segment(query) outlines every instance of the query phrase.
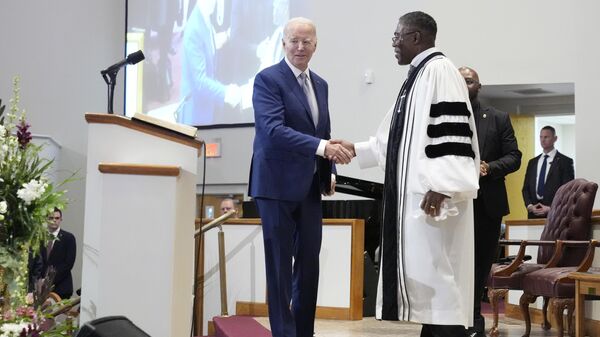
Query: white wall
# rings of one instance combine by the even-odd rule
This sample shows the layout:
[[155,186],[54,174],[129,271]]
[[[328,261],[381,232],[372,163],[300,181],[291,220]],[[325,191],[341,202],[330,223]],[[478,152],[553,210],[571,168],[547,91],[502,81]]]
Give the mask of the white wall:
[[[309,0],[313,18],[318,26],[319,44],[311,67],[329,81],[330,87],[330,103],[333,136],[361,142],[374,132],[380,120],[394,100],[406,73],[406,67],[399,67],[393,56],[391,40],[399,16],[408,11],[420,9],[429,13],[439,22],[438,45],[456,64],[473,66],[486,80],[486,84],[575,83],[577,166],[577,176],[600,182],[600,172],[597,168],[597,151],[590,140],[600,122],[596,101],[600,68],[596,66],[600,43],[596,35],[600,28],[600,23],[595,16],[600,10],[600,3],[590,0],[573,1],[547,0],[482,2],[478,1],[375,1]],[[84,111],[106,111],[106,89],[98,71],[123,57],[124,2],[112,0],[100,1],[59,0],[55,1],[1,1],[0,6],[0,43],[2,47],[0,63],[0,98],[9,99],[12,74],[22,75],[22,105],[26,108],[35,133],[51,135],[62,144],[61,166],[65,173],[79,170],[81,179],[69,186],[70,207],[65,213],[65,228],[74,232],[80,240],[82,229],[85,168],[86,126],[83,116]],[[247,184],[253,128],[224,130],[205,130],[200,133],[205,139],[222,137],[223,158],[209,160],[207,178],[209,184]],[[377,169],[360,171],[355,163],[338,169],[340,174],[381,181],[383,176]],[[374,72],[375,84],[364,85],[363,74],[366,68]],[[115,111],[122,111],[120,96],[115,98]]]
[[[64,213],[63,228],[74,233],[78,244],[78,255],[74,272],[75,288],[79,288],[81,269],[81,247],[83,230],[84,196],[87,138],[84,112],[106,112],[106,86],[99,73],[101,69],[123,58],[124,24],[124,1],[93,1],[62,0],[58,1],[1,1],[0,6],[0,96],[6,105],[12,94],[12,77],[18,74],[21,78],[21,107],[27,109],[27,117],[32,126],[32,133],[51,136],[62,145],[60,156],[59,177],[65,178],[75,171],[77,180],[66,186],[68,190],[69,206]],[[115,111],[122,111],[122,95],[115,98]],[[123,89],[122,82],[117,85]]]

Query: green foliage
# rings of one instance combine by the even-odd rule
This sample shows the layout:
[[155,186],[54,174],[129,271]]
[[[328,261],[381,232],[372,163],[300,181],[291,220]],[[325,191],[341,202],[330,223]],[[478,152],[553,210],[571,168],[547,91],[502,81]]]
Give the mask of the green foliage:
[[45,247],[50,237],[46,227],[47,216],[53,212],[54,207],[64,208],[66,202],[65,191],[61,189],[68,180],[56,186],[48,179],[47,174],[53,162],[40,157],[41,147],[29,142],[31,138],[28,125],[25,120],[24,110],[19,109],[19,80],[16,76],[13,81],[13,97],[10,101],[10,109],[4,116],[5,106],[0,105],[0,265],[4,270],[4,280],[0,280],[6,283],[10,292],[13,306],[24,303],[24,291],[27,286],[27,266],[29,250],[33,250],[36,254],[40,247]]

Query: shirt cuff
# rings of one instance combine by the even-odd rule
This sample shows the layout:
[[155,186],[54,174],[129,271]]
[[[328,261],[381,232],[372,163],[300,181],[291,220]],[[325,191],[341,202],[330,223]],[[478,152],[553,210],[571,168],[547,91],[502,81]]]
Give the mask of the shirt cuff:
[[363,142],[358,142],[354,144],[355,152],[356,154],[356,158],[361,169],[373,167],[378,165],[377,157],[372,149],[374,149],[376,145],[375,143],[376,141],[374,137],[370,137],[369,141]]
[[323,157],[325,157],[325,148],[328,141],[326,140],[321,139],[318,147],[316,151],[316,155]]

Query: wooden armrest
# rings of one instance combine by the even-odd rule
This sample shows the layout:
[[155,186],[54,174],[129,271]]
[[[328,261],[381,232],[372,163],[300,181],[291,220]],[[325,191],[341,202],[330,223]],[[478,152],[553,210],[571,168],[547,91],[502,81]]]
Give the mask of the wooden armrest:
[[48,296],[48,298],[53,300],[56,304],[56,302],[60,302],[61,301],[61,297],[56,293],[54,292],[50,292]]
[[596,240],[591,240],[587,243],[589,244],[587,253],[582,262],[578,267],[577,272],[584,272],[588,271],[591,266],[593,262],[595,250],[596,247],[600,247],[600,242]]
[[[562,247],[558,247],[559,246],[558,241],[538,240],[501,240],[501,244],[510,245],[515,245],[518,243],[520,247],[517,255],[514,261],[505,268],[498,270],[493,276],[508,276],[515,272],[522,263],[523,265],[525,254],[525,250],[527,246],[552,246],[557,245],[557,248],[555,251],[555,256],[558,249],[562,255]],[[554,263],[558,263],[560,256],[559,254]],[[549,260],[552,262],[553,260]]]
[[[515,259],[506,267],[501,269],[494,273],[494,276],[508,276],[518,269],[519,266],[523,263],[523,259],[525,255],[525,249],[528,242],[525,240],[519,242],[520,247],[517,255]],[[503,241],[508,241],[510,245],[514,244],[515,240],[500,240]]]
[[557,240],[556,243],[556,247],[552,256],[545,266],[543,267],[546,268],[550,268],[555,267],[558,265],[558,261],[559,262],[563,252],[564,240]]

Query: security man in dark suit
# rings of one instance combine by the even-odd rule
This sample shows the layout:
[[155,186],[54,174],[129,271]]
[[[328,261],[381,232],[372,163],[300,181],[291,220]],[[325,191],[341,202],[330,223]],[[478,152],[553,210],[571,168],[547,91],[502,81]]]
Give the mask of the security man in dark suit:
[[47,247],[41,249],[41,255],[43,267],[41,276],[44,276],[50,266],[54,267],[56,272],[54,280],[54,286],[52,291],[59,295],[63,299],[70,298],[73,292],[73,283],[71,271],[74,265],[76,257],[76,240],[73,234],[64,230],[60,226],[62,219],[62,211],[56,207],[48,219],[48,230],[53,238],[49,243]]
[[522,191],[524,202],[528,212],[528,218],[546,218],[555,194],[558,188],[569,181],[574,179],[574,167],[573,160],[557,151],[554,147],[557,138],[555,129],[551,126],[544,126],[540,132],[540,143],[544,152],[529,161],[527,168]]
[[480,155],[480,175],[478,197],[474,201],[475,249],[475,273],[474,326],[469,328],[468,336],[485,336],[485,321],[481,313],[481,302],[487,279],[492,264],[497,256],[502,216],[509,214],[509,208],[504,176],[516,171],[520,168],[522,154],[519,150],[510,119],[507,113],[488,106],[482,106],[477,97],[481,86],[477,72],[469,67],[461,67],[459,71],[465,79],[467,86],[476,124]]

